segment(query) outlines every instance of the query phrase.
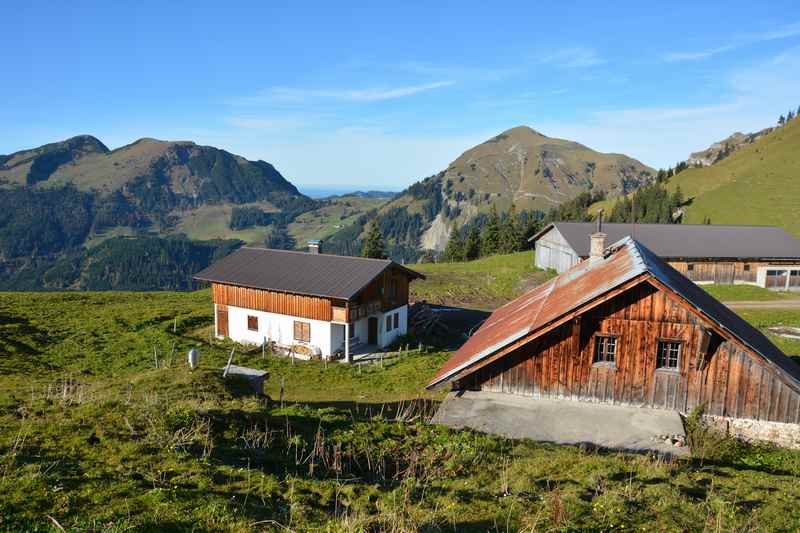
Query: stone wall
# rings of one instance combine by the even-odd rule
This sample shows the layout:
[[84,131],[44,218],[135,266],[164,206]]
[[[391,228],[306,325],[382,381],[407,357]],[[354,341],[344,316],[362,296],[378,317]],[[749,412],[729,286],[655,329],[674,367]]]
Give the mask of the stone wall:
[[703,417],[711,426],[748,442],[769,442],[785,448],[800,449],[800,424],[783,423],[748,419],[738,419],[707,415]]

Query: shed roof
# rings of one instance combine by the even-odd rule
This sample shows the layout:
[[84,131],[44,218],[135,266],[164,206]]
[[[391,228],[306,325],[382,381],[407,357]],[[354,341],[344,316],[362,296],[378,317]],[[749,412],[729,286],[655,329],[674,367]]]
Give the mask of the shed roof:
[[198,273],[193,278],[199,280],[269,290],[347,300],[352,299],[371,282],[390,267],[399,269],[412,278],[425,278],[421,275],[388,259],[374,259],[261,248],[243,247]]
[[[630,235],[662,258],[705,258],[800,259],[800,240],[794,238],[781,228],[772,226],[666,224],[646,224],[604,223],[601,230],[608,235],[608,242],[614,242]],[[596,231],[596,223],[570,222],[556,222],[549,225],[530,239],[534,243],[554,226],[579,257],[589,257],[589,236]]]
[[651,276],[683,298],[701,314],[767,360],[781,369],[800,385],[800,368],[776,347],[758,330],[670,266],[645,246],[628,236],[607,248],[603,259],[594,263],[585,261],[496,310],[478,330],[444,365],[428,386],[434,387],[450,380],[458,374],[524,337],[532,340],[549,324],[616,288],[638,277],[644,279]]

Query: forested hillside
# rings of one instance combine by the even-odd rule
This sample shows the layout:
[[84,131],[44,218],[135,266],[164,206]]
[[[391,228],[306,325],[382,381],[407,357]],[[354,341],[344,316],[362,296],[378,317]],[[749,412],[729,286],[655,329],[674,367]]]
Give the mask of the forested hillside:
[[[299,215],[322,205],[303,195],[270,164],[263,161],[250,161],[222,150],[187,142],[166,142],[146,138],[112,151],[92,136],[81,136],[0,157],[0,287],[11,289],[64,288],[132,289],[174,289],[190,287],[189,274],[205,266],[221,250],[227,250],[243,241],[263,245],[269,238],[275,245],[288,236],[288,225]],[[226,229],[220,236],[209,230],[215,223]],[[124,235],[132,238],[113,239]]]

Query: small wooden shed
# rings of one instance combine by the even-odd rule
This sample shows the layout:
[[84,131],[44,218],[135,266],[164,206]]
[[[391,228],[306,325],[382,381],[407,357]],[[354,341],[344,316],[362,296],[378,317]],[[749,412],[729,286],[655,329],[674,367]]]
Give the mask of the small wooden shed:
[[702,405],[708,414],[732,420],[744,419],[787,424],[800,423],[800,367],[757,330],[638,242],[628,236],[594,256],[495,311],[482,327],[447,361],[429,385],[429,389],[450,384],[453,389],[483,390],[528,396],[668,409],[686,413]]

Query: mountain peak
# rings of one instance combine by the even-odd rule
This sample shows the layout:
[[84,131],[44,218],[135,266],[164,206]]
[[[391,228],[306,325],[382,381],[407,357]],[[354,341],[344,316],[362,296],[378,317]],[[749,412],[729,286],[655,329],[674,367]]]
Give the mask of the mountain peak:
[[60,143],[54,143],[54,145],[64,144],[73,149],[80,149],[86,152],[108,153],[110,151],[108,147],[97,138],[88,134],[82,134],[70,138]]
[[509,129],[504,131],[501,135],[507,135],[512,137],[523,136],[533,136],[543,138],[547,138],[547,136],[536,130],[527,125],[521,125]]

